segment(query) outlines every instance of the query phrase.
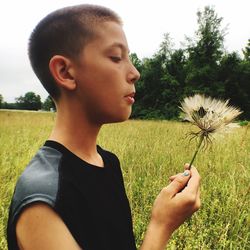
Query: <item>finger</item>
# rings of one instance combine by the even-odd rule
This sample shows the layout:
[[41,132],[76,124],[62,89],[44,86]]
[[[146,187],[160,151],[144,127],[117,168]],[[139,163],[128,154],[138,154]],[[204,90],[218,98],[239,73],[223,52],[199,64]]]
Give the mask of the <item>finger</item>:
[[175,179],[167,186],[167,189],[170,194],[171,197],[175,196],[175,195],[183,189],[187,184],[190,178],[191,174],[189,170],[187,170],[182,174],[177,175]]
[[[169,181],[170,179],[171,181],[176,178],[179,174],[183,174],[181,173],[174,175],[169,177]],[[186,163],[185,162],[184,169],[185,170],[191,170],[189,168],[190,164]],[[194,167],[193,164],[192,167]]]
[[200,182],[200,178],[201,179],[199,174],[197,170],[193,165],[190,171],[191,173],[191,178],[189,180],[187,184],[187,187],[182,191],[187,192],[189,192],[194,194],[197,195],[199,191]]
[[179,175],[177,173],[176,175],[171,176],[170,175],[169,180],[172,181]]
[[201,206],[200,191],[200,189],[198,189],[197,196],[196,197],[196,201],[194,207],[194,211],[197,211]]
[[192,166],[193,167],[195,166],[192,165],[191,167],[189,163],[185,163],[184,168],[186,170],[190,170]]
[[175,175],[169,177],[169,180],[172,181],[178,176],[183,174],[184,173],[179,173]]

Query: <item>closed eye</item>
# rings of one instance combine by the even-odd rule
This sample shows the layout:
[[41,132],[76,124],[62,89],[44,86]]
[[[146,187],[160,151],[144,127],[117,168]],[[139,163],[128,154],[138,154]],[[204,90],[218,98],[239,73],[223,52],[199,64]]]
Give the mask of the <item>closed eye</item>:
[[121,61],[123,59],[121,57],[113,56],[110,57],[112,61],[117,63]]

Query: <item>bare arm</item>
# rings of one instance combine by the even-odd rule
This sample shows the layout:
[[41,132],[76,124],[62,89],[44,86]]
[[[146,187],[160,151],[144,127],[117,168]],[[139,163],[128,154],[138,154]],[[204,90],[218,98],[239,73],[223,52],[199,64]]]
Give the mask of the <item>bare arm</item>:
[[200,177],[195,167],[191,167],[191,171],[186,170],[185,173],[188,173],[188,175],[180,174],[170,177],[171,183],[160,192],[154,203],[151,216],[151,219],[148,226],[143,243],[140,250],[163,250],[172,234],[182,223],[196,211],[200,208],[200,194],[199,189],[200,181]]
[[41,250],[59,250],[79,250],[80,248],[75,240],[64,223],[58,215],[54,211],[54,210],[47,205],[43,203],[35,203],[24,210],[21,215],[17,223],[16,230],[17,237],[19,248],[22,250],[34,250],[32,249]]

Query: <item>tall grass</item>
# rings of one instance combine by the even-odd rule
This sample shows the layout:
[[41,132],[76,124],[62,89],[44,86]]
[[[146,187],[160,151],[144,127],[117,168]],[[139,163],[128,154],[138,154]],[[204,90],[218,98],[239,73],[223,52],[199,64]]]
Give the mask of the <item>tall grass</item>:
[[[186,222],[175,232],[166,249],[250,249],[250,217],[249,212],[250,198],[250,133],[246,133],[246,128],[242,127],[222,139],[218,139],[209,149],[198,154],[195,163],[202,177],[201,191],[202,197],[202,207],[191,219]],[[117,154],[120,160],[123,171],[126,188],[132,210],[136,241],[138,248],[141,243],[149,218],[152,203],[162,187],[169,183],[168,177],[183,170],[184,163],[189,162],[192,157],[196,144],[186,139],[186,134],[190,129],[190,125],[176,122],[162,121],[128,121],[123,123],[104,126],[101,131],[98,143],[103,147]],[[16,180],[26,165],[48,136],[53,125],[54,117],[53,113],[9,112],[0,111],[0,181],[1,185],[0,192],[0,249],[7,249],[6,245],[5,234],[9,203]]]

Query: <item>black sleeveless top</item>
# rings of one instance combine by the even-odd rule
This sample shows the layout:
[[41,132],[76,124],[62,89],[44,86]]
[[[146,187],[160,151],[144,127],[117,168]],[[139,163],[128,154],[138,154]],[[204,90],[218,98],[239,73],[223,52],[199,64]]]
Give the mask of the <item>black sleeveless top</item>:
[[102,156],[104,164],[104,168],[97,167],[86,162],[79,158],[62,145],[54,141],[46,141],[26,168],[17,183],[10,207],[7,234],[8,246],[10,250],[18,250],[15,230],[17,219],[24,208],[28,205],[34,202],[43,202],[51,206],[62,219],[77,242],[84,250],[132,250],[136,249],[132,226],[131,213],[128,200],[125,192],[123,179],[118,158],[113,154],[97,146],[98,153]]

